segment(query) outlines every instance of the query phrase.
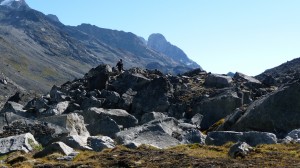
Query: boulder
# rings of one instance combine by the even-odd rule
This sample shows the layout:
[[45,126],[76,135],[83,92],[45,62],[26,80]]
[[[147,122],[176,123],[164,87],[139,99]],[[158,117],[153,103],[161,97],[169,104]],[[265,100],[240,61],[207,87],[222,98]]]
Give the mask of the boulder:
[[32,151],[39,146],[38,142],[37,142],[32,134],[28,133],[24,134],[2,138],[0,140],[0,153],[1,155],[16,151],[23,151],[27,153],[31,151]]
[[181,144],[181,141],[185,143],[200,142],[202,135],[198,132],[192,130],[195,129],[195,126],[186,123],[182,123],[178,122],[175,118],[167,117],[169,118],[165,118],[154,120],[140,126],[128,129],[129,130],[122,131],[116,134],[116,140],[118,144],[125,145],[129,147],[137,147],[142,144],[150,145],[159,148],[166,148],[180,144]]
[[166,148],[178,145],[180,144],[180,141],[174,138],[167,133],[165,131],[160,125],[145,125],[137,127],[131,128],[127,130],[119,132],[116,135],[116,140],[118,144],[125,145],[125,146],[134,148],[139,146],[143,144],[150,145],[159,148]]
[[104,107],[108,108],[112,108],[117,106],[121,100],[120,96],[117,92],[105,90],[102,90],[99,97],[104,99],[105,100],[103,104]]
[[106,114],[101,112],[104,110],[100,110],[97,108],[91,108],[83,112],[83,114],[84,120],[87,125],[87,128],[89,132],[92,136],[99,135],[103,135],[111,137],[114,137],[115,133],[119,132],[120,130],[120,128],[116,122]]
[[68,146],[62,142],[55,142],[50,145],[49,145],[43,149],[43,150],[39,152],[34,155],[35,158],[39,158],[47,156],[54,153],[59,153],[65,155],[69,155],[73,153],[74,151],[74,149]]
[[236,143],[230,147],[228,154],[231,158],[235,158],[239,157],[244,158],[250,153],[253,148],[251,146],[244,142],[238,142]]
[[98,108],[102,107],[105,100],[103,99],[98,99],[92,96],[88,98],[86,96],[81,103],[81,109],[85,110],[92,107],[98,107]]
[[199,114],[203,115],[203,117],[200,125],[201,129],[205,130],[209,128],[212,125],[221,119],[225,118],[228,115],[234,112],[234,110],[242,105],[242,101],[238,96],[236,92],[228,91],[226,92],[221,94],[214,97],[205,99],[199,102],[196,102],[193,106],[193,114],[195,114],[199,113]]
[[50,93],[50,98],[52,102],[60,102],[65,100],[66,98],[65,92],[64,94],[60,89],[61,89],[61,88],[55,85],[51,88]]
[[290,133],[289,132],[283,140],[283,143],[289,143],[293,142],[300,143],[300,129],[296,129],[294,131],[293,129]]
[[203,115],[202,115],[198,113],[194,115],[191,119],[190,123],[194,125],[198,128],[200,128],[201,123],[203,118]]
[[0,112],[0,113],[11,112],[21,115],[22,115],[27,111],[23,110],[24,106],[15,102],[7,101],[9,102],[6,102],[4,106]]
[[242,112],[242,110],[238,108],[239,109],[236,109],[233,113],[228,115],[225,119],[223,124],[222,124],[216,129],[219,131],[224,131],[228,130],[233,126],[231,125],[235,124],[238,119],[243,116],[244,112],[243,110]]
[[232,86],[232,81],[233,83],[232,77],[226,75],[214,74],[210,74],[206,77],[204,85],[208,87],[212,87],[221,88],[228,87]]
[[62,101],[64,102],[60,102],[54,105],[51,105],[49,109],[42,113],[44,115],[49,116],[56,115],[60,115],[64,113],[68,107],[70,102],[68,101]]
[[99,65],[98,67],[94,68],[91,69],[84,77],[88,82],[88,88],[89,90],[93,90],[96,89],[101,91],[102,89],[106,89],[108,83],[109,75],[111,72],[112,74],[112,70],[111,66],[107,65]]
[[225,144],[229,142],[245,142],[250,145],[252,146],[256,146],[260,144],[273,144],[277,143],[277,138],[275,134],[264,132],[258,132],[254,131],[248,132],[242,132],[224,131],[217,131],[213,132],[209,132],[206,138],[205,143],[208,145],[213,145],[220,146]]
[[288,84],[280,88],[276,91],[261,98],[250,105],[243,116],[238,119],[229,129],[237,131],[253,131],[251,130],[266,132],[270,132],[275,133],[278,137],[282,138],[292,130],[300,128],[300,83],[294,82],[295,83]]
[[[46,145],[54,141],[62,138],[68,135],[68,130],[57,125],[45,122],[23,118],[12,113],[6,113],[7,122],[6,124],[8,125],[4,125],[2,129],[3,130],[1,134],[0,133],[0,137],[6,137],[21,134],[28,133],[28,132],[32,133],[37,141],[43,145]],[[3,120],[2,116],[1,115],[0,120],[1,121]]]
[[195,129],[192,129],[187,131],[182,134],[182,138],[181,143],[184,144],[190,144],[197,143],[202,144],[204,145],[205,143],[206,135],[202,134],[199,130]]
[[[138,124],[138,120],[132,115],[131,115],[127,112],[125,110],[119,109],[111,109],[95,108],[91,108],[84,112],[85,117],[86,116],[88,116],[90,114],[97,114],[101,117],[106,116],[114,120],[118,125],[122,125],[124,127],[122,128],[127,128],[136,126]],[[87,120],[89,120],[88,117]]]
[[150,80],[141,73],[137,72],[125,71],[125,72],[118,76],[116,80],[111,84],[111,90],[116,90],[118,93],[123,94],[126,92],[130,89],[137,91],[150,82]]
[[145,113],[155,111],[163,112],[167,112],[170,105],[169,98],[172,97],[173,93],[173,87],[171,83],[169,82],[167,78],[159,77],[161,78],[156,78],[152,80],[149,84],[140,91],[136,95],[133,100],[132,107],[132,114],[133,114],[139,119]]
[[139,123],[143,124],[154,120],[161,119],[168,117],[166,114],[159,112],[151,112],[149,113],[145,113],[141,118],[141,122]]
[[29,110],[33,109],[37,111],[39,110],[37,109],[43,109],[41,108],[47,109],[49,108],[48,104],[49,102],[48,100],[42,97],[40,98],[35,98],[30,101],[26,104],[24,108],[25,110]]
[[69,135],[77,135],[84,136],[86,137],[90,135],[86,127],[85,126],[84,119],[82,116],[75,113],[71,113],[69,114],[54,116],[52,116],[38,119],[41,121],[42,121],[58,125],[59,126],[64,128],[69,131]]
[[114,148],[115,146],[114,142],[110,137],[104,136],[90,136],[92,137],[88,137],[87,142],[88,146],[94,151],[100,152],[101,151],[104,149],[109,148]]
[[252,77],[246,75],[239,72],[236,72],[233,78],[238,81],[240,81],[246,84],[244,85],[250,88],[258,88],[263,87],[262,83],[258,80]]
[[122,95],[121,99],[119,103],[119,107],[125,110],[130,111],[131,109],[132,104],[134,96],[138,93],[135,90],[134,92],[131,88],[129,89],[123,94]]
[[87,141],[88,137],[84,136],[74,135],[70,135],[70,136],[63,138],[61,141],[67,145],[73,148],[73,149],[84,150],[92,150],[92,148],[91,148],[87,145]]
[[182,75],[186,76],[191,77],[198,75],[201,73],[205,73],[206,72],[202,70],[204,69],[199,68],[195,68],[197,69],[194,69],[190,71],[183,73]]

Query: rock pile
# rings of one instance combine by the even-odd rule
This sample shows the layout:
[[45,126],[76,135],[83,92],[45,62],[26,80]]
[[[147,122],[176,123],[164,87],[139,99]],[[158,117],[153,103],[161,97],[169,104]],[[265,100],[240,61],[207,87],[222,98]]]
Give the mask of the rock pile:
[[[237,72],[233,77],[208,73],[199,69],[177,76],[165,75],[156,70],[146,70],[135,68],[126,71],[120,74],[108,65],[101,65],[92,69],[81,79],[77,79],[59,86],[53,86],[48,95],[34,98],[24,106],[9,100],[1,111],[0,118],[1,138],[27,133],[31,133],[37,142],[46,147],[55,146],[55,151],[65,151],[62,148],[72,151],[69,147],[76,149],[101,151],[105,148],[112,148],[118,144],[134,148],[142,144],[146,144],[159,148],[166,148],[181,144],[197,143],[213,145],[221,145],[230,141],[237,142],[242,141],[254,146],[260,144],[278,143],[278,137],[300,127],[296,122],[300,118],[299,97],[300,85],[298,81],[279,88],[264,84],[256,79]],[[39,156],[53,150],[46,148]],[[207,137],[201,131],[209,132]],[[61,152],[67,155],[71,153]]]

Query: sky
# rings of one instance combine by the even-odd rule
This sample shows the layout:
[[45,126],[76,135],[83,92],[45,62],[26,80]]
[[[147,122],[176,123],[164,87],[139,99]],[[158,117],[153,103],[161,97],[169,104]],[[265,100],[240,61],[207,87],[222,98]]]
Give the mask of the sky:
[[146,39],[153,33],[160,33],[164,35],[169,42],[179,47],[193,60],[199,64],[202,68],[208,72],[223,74],[230,72],[241,72],[245,74],[253,76],[261,73],[267,69],[272,68],[295,58],[300,57],[300,0],[25,0],[30,7],[46,14],[55,14],[63,24],[75,26],[84,23],[88,23],[102,28],[106,28],[131,32]]

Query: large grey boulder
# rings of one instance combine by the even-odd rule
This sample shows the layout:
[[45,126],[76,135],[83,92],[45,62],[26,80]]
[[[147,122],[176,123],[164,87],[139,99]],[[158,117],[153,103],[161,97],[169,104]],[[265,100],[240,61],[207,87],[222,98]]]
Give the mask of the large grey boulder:
[[73,153],[74,151],[74,149],[68,146],[62,142],[55,142],[50,145],[49,145],[41,151],[35,154],[34,157],[37,158],[45,157],[45,156],[55,153],[59,153],[65,155],[69,155]]
[[196,102],[193,106],[193,113],[195,114],[199,113],[199,114],[203,115],[203,117],[200,125],[201,129],[207,129],[212,125],[221,119],[225,118],[228,115],[234,112],[234,110],[242,105],[242,101],[238,96],[236,92],[230,91],[226,91],[228,92],[223,93],[220,95],[210,98],[205,99],[199,102]]
[[116,90],[118,93],[123,94],[126,92],[130,89],[134,90],[132,91],[137,91],[139,90],[145,85],[151,81],[141,73],[137,72],[125,71],[125,72],[118,76],[117,80],[116,80],[111,84],[112,90]]
[[92,137],[88,137],[87,142],[88,146],[94,151],[100,152],[101,151],[104,149],[109,148],[114,148],[115,146],[115,144],[114,139],[113,141],[110,137],[104,136],[90,136]]
[[1,110],[0,113],[11,112],[21,115],[25,115],[24,113],[27,111],[23,110],[24,106],[18,103],[14,102],[7,101],[9,102],[6,102],[4,106]]
[[116,139],[117,143],[131,147],[137,147],[142,144],[147,144],[159,148],[166,148],[180,144],[185,143],[203,143],[205,136],[200,133],[200,131],[196,130],[196,126],[186,123],[181,123],[174,118],[169,117],[165,118],[154,120],[140,126],[128,129],[129,130],[122,131],[116,134]]
[[244,113],[244,111],[239,108],[238,108],[231,114],[230,114],[225,118],[224,123],[221,124],[217,129],[217,131],[225,131],[230,129]]
[[182,139],[182,135],[184,132],[184,126],[180,126],[181,122],[180,124],[175,118],[167,117],[169,118],[165,118],[154,120],[140,126],[134,127],[124,131],[122,131],[116,134],[116,140],[118,144],[122,144],[131,147],[137,147],[140,145],[145,144],[153,146],[159,148],[167,148],[169,147],[178,145]]
[[168,117],[166,114],[159,112],[151,112],[149,113],[145,113],[141,118],[141,122],[139,123],[143,124],[154,120],[161,119]]
[[250,131],[252,130],[266,132],[271,132],[282,138],[288,133],[293,130],[300,128],[300,85],[299,81],[294,83],[288,84],[280,88],[276,91],[252,103],[247,109],[244,115],[243,115],[228,129],[238,131]]
[[251,88],[258,88],[263,86],[261,82],[258,80],[250,76],[248,76],[242,73],[238,72],[236,72],[233,78],[238,81],[240,81],[244,83],[245,83],[245,85]]
[[92,150],[92,148],[91,148],[87,145],[87,141],[88,137],[84,136],[75,135],[71,135],[62,139],[61,140],[62,142],[71,147],[75,149],[82,150]]
[[120,96],[117,92],[105,90],[102,90],[99,97],[104,99],[105,100],[103,104],[104,107],[107,108],[112,108],[117,106],[121,100]]
[[[12,115],[8,113],[7,113],[6,117],[9,118],[9,123],[2,128],[1,136],[4,137],[27,133],[29,132],[33,134],[36,140],[43,145],[46,145],[52,142],[63,138],[67,136],[69,132],[69,131],[64,128],[57,125],[45,122],[38,121],[36,120],[32,120],[24,118],[16,119],[20,117],[18,117],[13,114]],[[2,117],[0,117],[0,120],[2,120]]]
[[296,129],[294,130],[293,130],[289,133],[288,133],[284,139],[281,141],[284,143],[291,143],[293,142],[300,143],[300,129]]
[[256,146],[260,144],[273,144],[277,143],[277,138],[275,134],[264,132],[258,132],[254,131],[248,132],[242,132],[224,131],[217,131],[213,132],[209,132],[206,138],[205,143],[208,145],[213,145],[220,146],[225,144],[229,142],[245,142],[250,145],[252,146]]
[[21,116],[11,112],[7,112],[5,113],[1,113],[0,116],[0,128],[1,136],[4,137],[12,136],[20,134],[28,133],[28,132],[32,133],[37,141],[43,145],[47,145],[49,143],[62,138],[68,135],[70,133],[67,129],[57,125],[51,123],[25,118]]
[[53,116],[42,118],[41,118],[38,120],[54,124],[62,127],[68,130],[69,131],[69,135],[78,135],[87,137],[90,136],[90,135],[86,127],[84,122],[84,118],[76,113],[72,113],[68,114],[55,116]]
[[235,158],[239,157],[244,158],[250,153],[253,148],[251,146],[244,142],[238,142],[236,143],[230,147],[228,154],[231,158]]
[[99,65],[98,67],[94,68],[91,69],[84,77],[88,82],[88,89],[91,90],[98,89],[96,90],[101,90],[106,88],[108,83],[109,75],[111,72],[112,74],[112,67],[108,65]]
[[103,99],[98,99],[93,96],[92,96],[88,98],[86,97],[82,99],[84,100],[80,103],[81,105],[80,104],[81,109],[85,110],[92,107],[98,107],[98,108],[102,107],[105,100]]
[[2,138],[0,140],[0,154],[5,154],[16,151],[23,151],[27,153],[31,151],[32,151],[39,146],[39,144],[35,139],[33,135],[29,133],[25,133],[27,134],[24,134]]
[[195,144],[193,143],[205,144],[206,135],[202,134],[199,130],[195,129],[191,129],[191,130],[186,131],[182,134],[182,138],[181,143],[184,144]]
[[95,108],[91,108],[84,112],[84,115],[86,119],[86,120],[90,120],[90,117],[95,117],[97,116],[101,118],[105,116],[106,116],[114,120],[118,125],[122,125],[124,127],[122,128],[127,128],[136,126],[138,124],[138,120],[132,115],[127,112],[127,111],[120,109],[111,109]]
[[118,144],[121,144],[130,147],[137,147],[143,144],[150,145],[159,148],[166,148],[178,145],[180,144],[180,141],[174,138],[167,133],[165,131],[160,125],[145,125],[137,127],[136,127],[128,129],[129,130],[122,131],[116,134],[116,140]]
[[138,93],[135,90],[134,92],[131,88],[129,89],[123,94],[122,93],[121,99],[119,103],[119,107],[125,110],[130,111],[132,104],[134,96]]
[[136,96],[134,97],[132,105],[132,112],[138,119],[145,113],[154,111],[163,112],[167,112],[170,105],[169,98],[172,97],[173,93],[173,87],[171,83],[169,82],[167,78],[159,77],[161,78],[156,78],[151,81],[148,85],[138,92]]
[[210,74],[206,77],[204,85],[209,87],[213,87],[220,88],[229,87],[231,86],[233,81],[232,78],[232,77],[226,75],[214,74]]
[[42,109],[47,109],[49,108],[48,103],[50,102],[46,99],[42,97],[38,98],[35,98],[31,100],[25,105],[24,109],[26,110],[30,110],[34,109],[35,111],[39,111],[37,110],[44,108]]
[[97,108],[91,108],[84,112],[83,113],[84,121],[89,132],[92,136],[101,135],[109,136],[110,137],[114,137],[115,133],[119,132],[120,130],[120,128],[118,124],[111,118],[106,114],[101,111],[104,111]]

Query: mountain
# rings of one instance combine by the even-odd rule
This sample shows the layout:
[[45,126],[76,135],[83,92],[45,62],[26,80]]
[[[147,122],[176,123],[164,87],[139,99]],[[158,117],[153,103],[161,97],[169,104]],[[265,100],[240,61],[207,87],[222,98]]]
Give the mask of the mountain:
[[271,85],[276,84],[277,86],[296,80],[300,78],[300,58],[297,58],[282,64],[276,67],[269,69],[265,71],[259,75],[256,76],[256,78],[268,85]]
[[13,9],[24,9],[29,8],[29,7],[25,1],[26,0],[0,0],[0,4],[1,6],[5,6]]
[[148,44],[147,42],[148,47],[154,50],[162,53],[166,55],[175,60],[177,60],[181,62],[184,65],[191,67],[195,69],[197,68],[201,68],[202,69],[199,65],[190,59],[188,57],[181,49],[167,41],[165,37],[161,34],[157,34],[151,34],[148,39]]
[[133,33],[121,31],[100,28],[89,24],[84,24],[77,26],[67,26],[61,23],[55,15],[46,15],[29,7],[24,0],[2,0],[0,7],[0,60],[0,71],[17,83],[26,89],[44,92],[48,90],[53,84],[60,85],[66,81],[83,76],[89,69],[103,63],[114,66],[119,59],[123,59],[125,68],[138,67],[153,69],[158,69],[165,73],[181,73],[193,69],[195,66],[183,64],[182,61],[171,57],[161,52],[149,48],[142,39]]

